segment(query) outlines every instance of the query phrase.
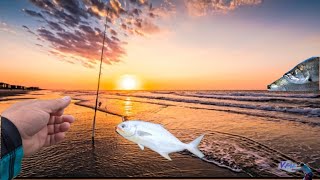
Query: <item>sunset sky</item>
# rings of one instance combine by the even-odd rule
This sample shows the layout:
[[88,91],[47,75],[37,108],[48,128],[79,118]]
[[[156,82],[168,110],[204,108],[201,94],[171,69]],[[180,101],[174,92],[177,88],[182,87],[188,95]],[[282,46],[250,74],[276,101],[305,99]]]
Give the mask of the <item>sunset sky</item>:
[[310,57],[320,55],[320,1],[314,0],[184,0],[83,0],[79,1],[67,0],[0,0],[0,59],[1,69],[0,82],[30,86],[38,86],[49,89],[82,89],[91,90],[96,89],[104,26],[107,17],[106,45],[101,80],[102,90],[124,89],[119,83],[123,77],[132,77],[136,84],[135,89],[162,90],[265,90],[267,85],[277,79],[297,64]]

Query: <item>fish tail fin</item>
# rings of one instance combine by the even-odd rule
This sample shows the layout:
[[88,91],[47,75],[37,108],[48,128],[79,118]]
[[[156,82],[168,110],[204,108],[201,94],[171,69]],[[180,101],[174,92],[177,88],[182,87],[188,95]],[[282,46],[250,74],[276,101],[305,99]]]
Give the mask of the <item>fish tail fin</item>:
[[202,135],[200,136],[188,144],[187,143],[187,147],[186,149],[192,153],[200,158],[203,158],[204,156],[204,154],[198,149],[198,145],[199,145],[204,136],[205,135]]

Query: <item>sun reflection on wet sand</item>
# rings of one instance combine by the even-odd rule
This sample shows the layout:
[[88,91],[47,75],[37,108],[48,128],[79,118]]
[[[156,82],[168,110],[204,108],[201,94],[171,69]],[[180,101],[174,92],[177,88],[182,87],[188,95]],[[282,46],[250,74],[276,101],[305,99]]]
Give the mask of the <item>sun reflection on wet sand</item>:
[[124,113],[126,116],[130,116],[132,113],[132,109],[133,105],[132,107],[132,102],[130,97],[126,97],[125,101],[124,102]]

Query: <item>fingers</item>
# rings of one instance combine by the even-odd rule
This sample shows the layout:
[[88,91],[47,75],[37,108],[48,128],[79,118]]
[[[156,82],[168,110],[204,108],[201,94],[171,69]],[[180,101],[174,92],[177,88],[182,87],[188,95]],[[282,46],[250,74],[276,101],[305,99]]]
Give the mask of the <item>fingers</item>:
[[69,115],[64,115],[62,116],[54,116],[51,118],[47,127],[48,127],[48,135],[45,144],[45,146],[50,146],[58,143],[62,141],[65,137],[65,132],[66,132],[70,129],[71,123],[73,123],[75,119],[74,118],[73,116]]
[[60,124],[58,124],[48,125],[48,135],[51,135],[56,134],[61,132],[65,132],[69,130],[71,125],[70,124],[69,122],[64,122]]
[[63,141],[63,140],[65,137],[65,132],[61,132],[59,133],[51,135],[48,135],[46,140],[44,146],[50,146],[58,143],[62,141]]
[[55,133],[64,132],[68,131],[70,129],[71,123],[73,123],[75,120],[73,116],[69,115],[62,115],[64,116],[56,117],[52,117],[49,122],[47,128],[48,126],[48,134],[50,135]]
[[70,104],[71,100],[72,99],[68,96],[66,96],[64,97],[59,99],[47,100],[38,101],[38,104],[40,108],[41,108],[50,114],[54,115],[55,114],[61,114],[66,107]]
[[59,124],[65,122],[73,123],[75,120],[75,118],[71,115],[64,115],[60,116],[51,116],[53,117],[49,119],[51,120],[49,120],[48,125],[55,124]]

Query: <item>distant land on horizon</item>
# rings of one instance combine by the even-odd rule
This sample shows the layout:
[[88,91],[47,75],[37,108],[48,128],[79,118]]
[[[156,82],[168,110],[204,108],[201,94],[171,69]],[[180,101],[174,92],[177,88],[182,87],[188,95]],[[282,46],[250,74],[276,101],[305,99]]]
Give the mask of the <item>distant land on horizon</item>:
[[0,82],[0,89],[4,89],[17,90],[41,90],[41,88],[33,86],[29,86],[17,85],[9,84],[4,82]]

